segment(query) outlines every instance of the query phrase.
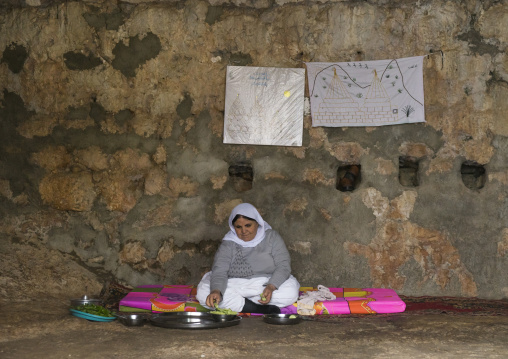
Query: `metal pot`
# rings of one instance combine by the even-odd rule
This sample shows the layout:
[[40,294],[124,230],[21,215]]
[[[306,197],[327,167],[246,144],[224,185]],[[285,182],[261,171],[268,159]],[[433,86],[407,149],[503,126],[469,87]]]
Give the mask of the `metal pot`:
[[115,314],[115,315],[121,323],[127,326],[143,326],[147,320],[147,315],[141,314]]
[[264,315],[263,316],[263,321],[270,324],[281,325],[291,325],[298,324],[303,320],[302,316],[301,316],[297,314],[266,314]]

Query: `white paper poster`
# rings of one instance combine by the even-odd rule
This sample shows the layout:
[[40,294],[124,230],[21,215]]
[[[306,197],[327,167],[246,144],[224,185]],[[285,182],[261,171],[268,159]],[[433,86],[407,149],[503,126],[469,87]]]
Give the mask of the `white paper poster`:
[[299,68],[279,68],[261,67],[227,66],[224,127],[224,143],[239,144],[290,146],[302,146],[303,125],[305,69]]
[[307,68],[312,120],[312,126],[340,127],[355,126],[375,126],[425,122],[423,80],[423,56],[409,58],[368,61],[326,63],[320,62],[306,63]]

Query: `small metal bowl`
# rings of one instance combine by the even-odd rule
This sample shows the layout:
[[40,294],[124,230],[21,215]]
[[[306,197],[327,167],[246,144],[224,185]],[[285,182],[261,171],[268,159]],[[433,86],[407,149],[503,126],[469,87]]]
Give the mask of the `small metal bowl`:
[[115,315],[121,323],[127,326],[142,326],[146,323],[147,319],[147,316],[143,314],[115,314]]
[[70,303],[71,307],[75,307],[85,304],[87,304],[102,305],[102,300],[100,299],[89,298],[87,295],[85,295],[81,298],[73,299],[71,299]]
[[297,314],[267,314],[263,315],[263,321],[270,324],[281,325],[291,325],[298,324],[303,320],[301,316]]
[[213,320],[217,322],[227,322],[232,320],[236,318],[238,316],[235,314],[216,314],[210,313],[210,316],[211,314]]

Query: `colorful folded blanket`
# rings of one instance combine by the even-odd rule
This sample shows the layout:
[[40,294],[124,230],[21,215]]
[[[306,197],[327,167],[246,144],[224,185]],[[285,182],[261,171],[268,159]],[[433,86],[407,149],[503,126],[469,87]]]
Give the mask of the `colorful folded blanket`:
[[[406,305],[394,290],[382,288],[328,288],[336,298],[332,300],[317,301],[314,305],[315,314],[367,314],[404,312]],[[208,312],[208,309],[200,305],[196,298],[196,286],[186,285],[143,285],[135,288],[120,301],[119,310],[130,312],[170,312],[189,311]],[[297,302],[287,307],[281,308],[281,314],[297,314]],[[300,287],[300,295],[310,291],[316,291],[317,287]]]

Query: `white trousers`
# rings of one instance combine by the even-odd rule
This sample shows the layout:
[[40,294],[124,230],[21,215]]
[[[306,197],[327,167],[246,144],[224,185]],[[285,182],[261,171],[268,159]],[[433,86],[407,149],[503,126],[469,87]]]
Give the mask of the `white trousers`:
[[[269,280],[269,277],[258,277],[249,279],[239,278],[232,278],[228,279],[227,288],[219,305],[219,308],[228,308],[234,311],[241,312],[244,306],[246,298],[259,305],[260,296]],[[291,274],[290,277],[277,289],[272,293],[272,297],[269,304],[283,307],[294,304],[298,300],[300,284]],[[206,305],[206,299],[210,292],[210,284],[211,272],[207,272],[203,277],[197,288],[197,293],[196,297],[201,304],[207,308],[214,309]]]

